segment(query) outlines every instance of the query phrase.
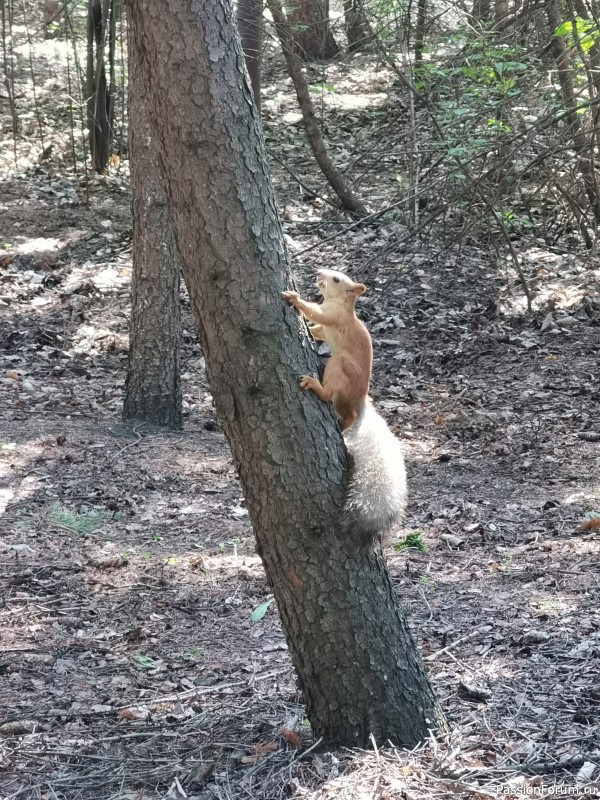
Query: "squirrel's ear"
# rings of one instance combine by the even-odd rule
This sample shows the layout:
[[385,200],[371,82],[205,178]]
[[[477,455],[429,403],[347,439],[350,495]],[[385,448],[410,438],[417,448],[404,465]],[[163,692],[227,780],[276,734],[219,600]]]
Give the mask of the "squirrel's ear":
[[358,296],[362,295],[366,290],[367,287],[363,284],[359,283],[355,283],[353,287],[353,289],[354,293]]

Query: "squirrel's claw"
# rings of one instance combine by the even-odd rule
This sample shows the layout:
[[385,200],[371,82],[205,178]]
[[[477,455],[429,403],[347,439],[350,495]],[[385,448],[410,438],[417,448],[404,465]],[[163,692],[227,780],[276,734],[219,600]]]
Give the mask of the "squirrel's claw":
[[320,384],[318,380],[311,376],[302,376],[299,384],[302,389],[306,391],[315,388],[318,384],[320,388]]

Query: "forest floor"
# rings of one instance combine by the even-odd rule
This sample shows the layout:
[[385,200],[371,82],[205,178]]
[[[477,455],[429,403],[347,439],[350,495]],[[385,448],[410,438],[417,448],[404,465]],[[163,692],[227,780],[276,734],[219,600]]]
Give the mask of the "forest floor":
[[[201,354],[187,306],[183,341],[185,432],[173,434],[119,424],[126,368],[131,233],[126,169],[90,179],[88,204],[84,181],[57,156],[40,161],[38,138],[20,139],[19,162],[14,167],[7,112],[2,108],[0,336],[0,798],[80,800],[345,798],[366,799],[518,796],[566,786],[599,792],[600,537],[600,391],[598,380],[600,309],[598,259],[540,243],[519,251],[536,291],[533,313],[524,313],[522,292],[507,264],[474,240],[453,243],[449,229],[412,238],[398,217],[350,230],[347,219],[308,199],[281,162],[312,186],[324,188],[304,143],[294,99],[281,71],[270,66],[264,97],[264,124],[286,237],[301,291],[311,293],[317,266],[345,270],[370,288],[359,309],[375,340],[373,398],[406,446],[411,500],[404,525],[384,546],[392,576],[452,729],[448,737],[409,753],[395,748],[325,752],[312,740],[275,606],[255,623],[251,613],[270,597],[224,437],[215,418]],[[406,113],[386,70],[359,58],[328,70],[337,92],[324,92],[319,106],[327,129],[338,131],[335,156],[349,163],[376,135],[377,146],[363,164],[359,191],[375,211],[393,197],[395,164],[375,153],[392,153]],[[420,534],[426,550],[395,548],[410,532]],[[52,85],[44,107],[51,114]]]

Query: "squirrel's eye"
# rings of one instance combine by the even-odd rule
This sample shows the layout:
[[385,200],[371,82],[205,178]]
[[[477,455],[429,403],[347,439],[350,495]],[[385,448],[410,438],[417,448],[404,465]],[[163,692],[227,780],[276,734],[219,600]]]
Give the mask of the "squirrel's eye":
[[333,280],[335,283],[339,283],[340,280],[339,277],[335,276],[334,275]]

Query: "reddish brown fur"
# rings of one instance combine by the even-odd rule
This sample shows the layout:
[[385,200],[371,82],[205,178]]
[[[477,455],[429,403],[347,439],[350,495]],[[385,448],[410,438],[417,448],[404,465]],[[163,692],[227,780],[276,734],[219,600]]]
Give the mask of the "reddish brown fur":
[[313,391],[323,402],[331,402],[344,430],[354,423],[367,400],[372,369],[372,346],[371,337],[366,327],[356,316],[355,308],[358,297],[363,294],[366,288],[363,284],[355,283],[341,273],[329,270],[318,271],[317,283],[325,301],[320,305],[302,300],[296,292],[283,292],[282,296],[313,323],[310,330],[315,339],[327,341],[331,350],[331,356],[325,367],[322,383],[312,376],[303,376],[300,382],[301,389]]

